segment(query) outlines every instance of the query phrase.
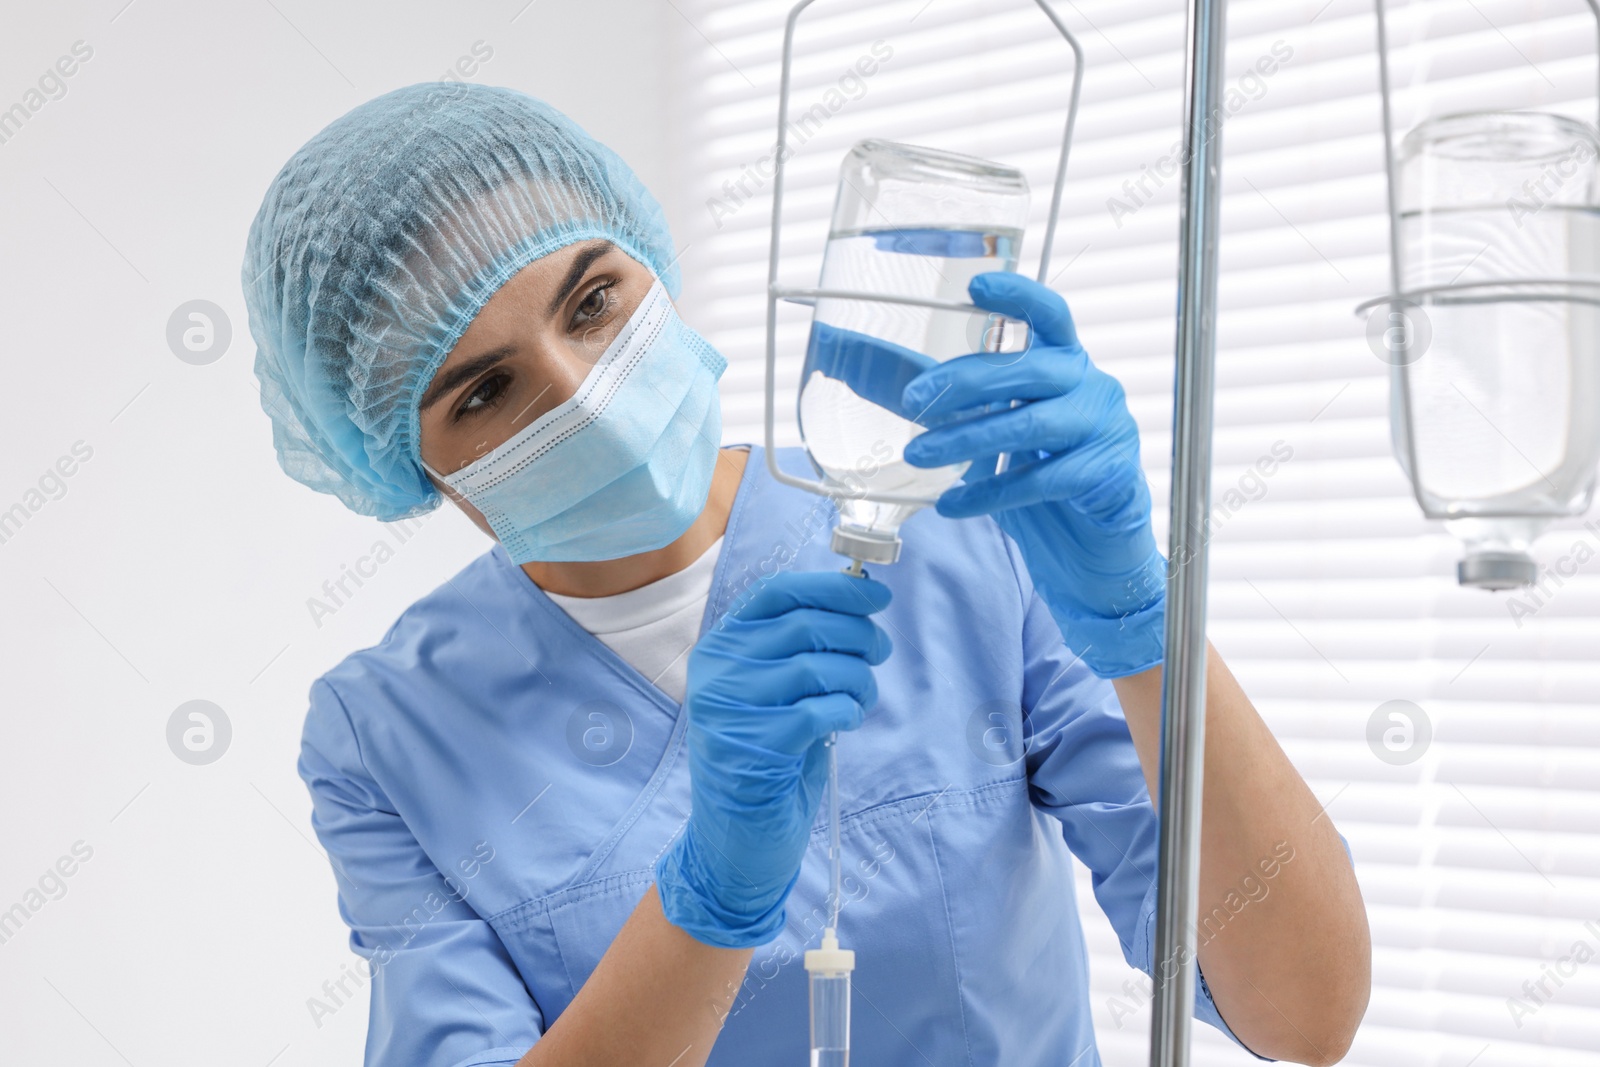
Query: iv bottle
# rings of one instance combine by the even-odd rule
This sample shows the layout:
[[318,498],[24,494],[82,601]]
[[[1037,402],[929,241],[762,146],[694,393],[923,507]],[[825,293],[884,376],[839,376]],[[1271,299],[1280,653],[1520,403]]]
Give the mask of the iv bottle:
[[1596,161],[1600,145],[1591,126],[1551,114],[1502,112],[1445,116],[1420,125],[1405,138],[1398,157],[1401,291],[1468,285],[1473,288],[1419,294],[1409,313],[1408,347],[1392,348],[1391,423],[1395,450],[1426,514],[1440,518],[1467,546],[1457,574],[1462,585],[1498,590],[1535,582],[1538,569],[1528,549],[1553,518],[1584,513],[1593,496],[1600,445],[1600,289],[1571,283],[1600,281],[1600,211],[1597,207]]
[[[807,455],[841,510],[833,548],[863,562],[891,563],[898,556],[900,524],[960,479],[966,465],[921,469],[903,462],[902,448],[923,429],[914,420],[918,413],[896,411],[899,391],[917,369],[914,364],[873,368],[843,366],[844,361],[870,358],[839,344],[843,330],[867,335],[938,362],[977,351],[1021,351],[1023,329],[999,316],[890,302],[822,297],[817,300],[798,402],[799,425]],[[979,273],[1015,269],[1028,209],[1028,184],[1019,170],[961,154],[879,140],[858,142],[844,158],[818,288],[970,304],[967,283]],[[912,500],[880,503],[871,496],[892,493]],[[873,379],[882,387],[862,395],[861,379]]]

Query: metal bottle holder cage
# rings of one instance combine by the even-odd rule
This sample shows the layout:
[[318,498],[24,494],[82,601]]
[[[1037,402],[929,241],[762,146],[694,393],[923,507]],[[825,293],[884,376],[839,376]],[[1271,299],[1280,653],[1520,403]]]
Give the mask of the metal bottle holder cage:
[[[984,314],[992,313],[971,303],[925,299],[857,290],[787,287],[778,284],[780,226],[783,200],[793,42],[798,16],[815,0],[800,0],[790,11],[785,23],[780,74],[767,292],[764,434],[767,467],[778,482],[823,496],[892,504],[932,504],[927,497],[903,493],[857,491],[823,481],[798,477],[781,470],[777,464],[775,438],[777,304],[780,300],[814,306],[818,299],[846,299],[925,307],[933,309]],[[1070,47],[1074,55],[1072,89],[1037,274],[1040,284],[1047,281],[1050,256],[1059,212],[1082,83],[1083,51],[1077,39],[1044,0],[1033,0]]]
[[[1375,0],[1388,225],[1390,293],[1360,303],[1354,311],[1358,316],[1386,303],[1394,314],[1404,305],[1418,306],[1423,301],[1446,295],[1440,303],[1473,304],[1532,301],[1585,303],[1600,306],[1600,279],[1560,278],[1513,278],[1423,286],[1403,291],[1400,276],[1400,223],[1397,199],[1398,177],[1392,117],[1392,98],[1385,0]],[[1432,519],[1526,517],[1527,512],[1483,509],[1443,510],[1431,507],[1421,487],[1414,434],[1407,431],[1405,464],[1414,496],[1425,517]],[[1394,364],[1391,371],[1392,386],[1399,390],[1400,405],[1409,423],[1412,409],[1410,385],[1403,365]],[[1585,0],[1596,21],[1597,47],[1600,51],[1600,0]],[[1587,296],[1563,290],[1588,289]]]

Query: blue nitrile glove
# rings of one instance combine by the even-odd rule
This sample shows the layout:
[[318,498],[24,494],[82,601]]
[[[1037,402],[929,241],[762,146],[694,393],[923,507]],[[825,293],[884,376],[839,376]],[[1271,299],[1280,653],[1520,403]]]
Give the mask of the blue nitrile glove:
[[[1030,323],[1030,347],[1022,354],[971,353],[922,372],[902,391],[901,406],[928,429],[906,445],[904,459],[916,467],[934,467],[972,460],[963,482],[942,494],[936,510],[949,518],[991,514],[1018,545],[1032,579],[1072,647],[1099,677],[1115,678],[1139,672],[1162,662],[1166,563],[1157,548],[1150,525],[1151,500],[1139,461],[1139,436],[1119,382],[1093,365],[1078,341],[1066,301],[1047,286],[1012,272],[990,272],[973,277],[968,289],[974,304]],[[993,471],[999,453],[1012,453],[1010,470],[996,477]],[[983,412],[986,405],[1020,400],[1020,406]]]
[[775,938],[784,924],[784,904],[796,880],[826,783],[828,734],[857,728],[878,694],[870,667],[884,662],[892,649],[888,636],[867,616],[887,606],[891,592],[879,582],[838,573],[781,572],[701,639],[689,655],[685,706],[692,807],[686,828],[655,866],[658,891],[666,919],[704,943],[731,948],[757,946]]

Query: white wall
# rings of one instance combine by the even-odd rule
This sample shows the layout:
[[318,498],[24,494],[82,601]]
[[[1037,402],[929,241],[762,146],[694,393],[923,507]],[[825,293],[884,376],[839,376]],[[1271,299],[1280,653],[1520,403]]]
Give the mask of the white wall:
[[[353,962],[334,905],[334,881],[309,829],[309,801],[293,770],[308,683],[350,651],[376,641],[398,612],[486,546],[456,513],[434,517],[332,615],[315,624],[306,602],[391,532],[289,481],[277,469],[250,368],[253,355],[237,279],[246,231],[265,186],[290,153],[336,115],[393,87],[439,77],[479,42],[493,54],[472,77],[548,98],[621,153],[666,200],[671,132],[661,42],[677,15],[655,0],[484,0],[467,4],[262,2],[222,4],[182,0],[9,5],[0,37],[0,106],[41,104],[0,147],[0,309],[5,353],[0,401],[0,507],[40,505],[0,546],[5,742],[0,747],[0,911],[23,905],[0,930],[0,1060],[7,1064],[311,1065],[359,1063],[366,1022],[365,995],[316,1026],[306,1001]],[[209,366],[180,362],[166,344],[168,316],[194,298],[219,304],[233,328],[230,347]],[[181,703],[214,701],[232,724],[226,755],[208,766],[182,763],[167,746],[167,722]],[[40,77],[77,42],[92,52],[51,100],[26,97]],[[91,454],[51,496],[27,494],[74,443]],[[62,856],[70,877],[45,877]]]

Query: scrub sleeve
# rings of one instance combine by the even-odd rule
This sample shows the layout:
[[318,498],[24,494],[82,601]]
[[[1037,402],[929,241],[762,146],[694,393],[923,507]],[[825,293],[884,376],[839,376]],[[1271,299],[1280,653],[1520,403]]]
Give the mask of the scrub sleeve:
[[312,687],[298,768],[313,797],[312,827],[328,853],[335,874],[340,915],[351,930],[350,949],[369,962],[371,998],[366,1064],[399,1065],[417,1062],[420,1050],[427,1050],[427,1061],[466,1067],[515,1064],[542,1033],[543,1018],[495,931],[466,903],[462,880],[447,880],[416,841],[405,822],[366,771],[345,707],[332,686],[320,678]]

